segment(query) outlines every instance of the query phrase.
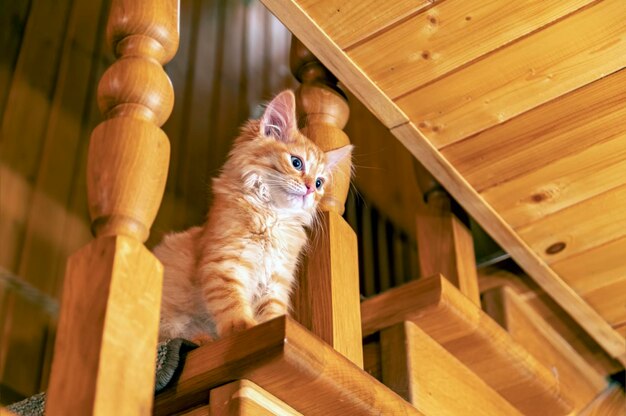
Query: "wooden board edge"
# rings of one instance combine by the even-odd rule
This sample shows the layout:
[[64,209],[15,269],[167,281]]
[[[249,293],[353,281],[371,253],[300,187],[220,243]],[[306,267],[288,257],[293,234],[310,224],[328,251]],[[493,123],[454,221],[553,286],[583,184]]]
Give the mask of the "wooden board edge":
[[626,366],[626,346],[623,338],[589,305],[552,270],[539,258],[533,254],[532,250],[464,178],[437,150],[418,130],[416,126],[409,122],[391,129],[391,133],[424,165],[447,190],[490,235],[499,245],[503,247],[540,287],[558,303],[601,346],[613,357]]
[[383,124],[389,128],[408,122],[408,117],[404,113],[348,56],[317,24],[294,0],[289,1],[281,0],[260,0],[264,5],[342,82]]

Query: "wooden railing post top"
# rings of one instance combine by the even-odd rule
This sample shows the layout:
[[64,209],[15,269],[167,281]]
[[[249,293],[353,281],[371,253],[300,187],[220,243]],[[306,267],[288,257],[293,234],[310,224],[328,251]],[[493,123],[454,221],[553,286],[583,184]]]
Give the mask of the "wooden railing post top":
[[[171,60],[174,56],[177,50],[179,42],[179,0],[119,0],[112,2],[107,28],[107,39],[117,57],[132,55],[134,50],[143,49],[141,56],[149,55],[158,61],[161,65]],[[129,37],[135,38],[131,41],[125,39]],[[146,50],[153,52],[146,54]]]
[[302,84],[296,92],[297,106],[300,126],[315,124],[329,124],[342,130],[347,123],[350,112],[346,96],[337,86],[337,80],[307,48],[293,36],[290,54],[290,67],[293,74]]
[[[296,97],[298,112],[299,124],[303,127],[318,124],[327,124],[342,130],[347,123],[350,112],[347,101],[343,96],[338,93],[336,89],[324,83],[318,82],[312,83],[304,83],[296,90]],[[348,140],[345,144],[349,144]]]

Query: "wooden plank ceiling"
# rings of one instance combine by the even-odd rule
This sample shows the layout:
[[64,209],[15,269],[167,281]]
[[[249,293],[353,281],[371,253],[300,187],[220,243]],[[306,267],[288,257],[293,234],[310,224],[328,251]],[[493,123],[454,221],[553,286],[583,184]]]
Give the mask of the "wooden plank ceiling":
[[626,291],[626,72],[626,4],[625,0],[515,0],[397,0],[390,2],[372,0],[263,0],[266,6],[323,61],[445,187],[515,260],[612,355],[625,363]]

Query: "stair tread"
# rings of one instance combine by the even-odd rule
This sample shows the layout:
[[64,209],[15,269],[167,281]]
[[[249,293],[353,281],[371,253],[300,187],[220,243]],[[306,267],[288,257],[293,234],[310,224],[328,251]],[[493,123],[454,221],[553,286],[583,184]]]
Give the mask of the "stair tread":
[[154,415],[167,415],[207,402],[210,389],[237,379],[248,379],[300,412],[309,415],[347,414],[362,415],[374,414],[417,415],[422,414],[395,393],[344,357],[289,317],[283,316],[244,331],[203,346],[189,353],[177,383],[156,396]]
[[572,405],[561,396],[559,383],[553,374],[511,338],[509,334],[441,275],[411,282],[365,301],[361,305],[363,336],[368,335],[405,320],[413,322],[445,348],[524,414],[531,415],[541,414],[564,415],[572,411]]

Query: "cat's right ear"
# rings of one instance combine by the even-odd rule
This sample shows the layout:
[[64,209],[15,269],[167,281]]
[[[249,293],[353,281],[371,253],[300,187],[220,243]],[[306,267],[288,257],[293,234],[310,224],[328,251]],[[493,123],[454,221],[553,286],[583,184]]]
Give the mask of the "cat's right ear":
[[285,90],[276,96],[268,105],[261,119],[260,126],[260,132],[265,136],[270,137],[274,137],[278,140],[285,142],[290,142],[294,131],[297,131],[297,125],[295,108],[296,106],[294,93],[290,90]]

